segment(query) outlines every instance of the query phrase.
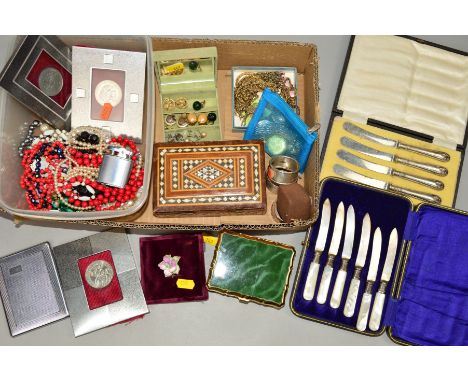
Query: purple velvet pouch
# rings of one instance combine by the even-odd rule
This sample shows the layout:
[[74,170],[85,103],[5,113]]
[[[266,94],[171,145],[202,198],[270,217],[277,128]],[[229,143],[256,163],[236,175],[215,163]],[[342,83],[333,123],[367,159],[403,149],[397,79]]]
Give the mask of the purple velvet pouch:
[[208,300],[208,293],[206,283],[203,240],[201,234],[175,234],[140,238],[141,281],[147,304],[167,303]]

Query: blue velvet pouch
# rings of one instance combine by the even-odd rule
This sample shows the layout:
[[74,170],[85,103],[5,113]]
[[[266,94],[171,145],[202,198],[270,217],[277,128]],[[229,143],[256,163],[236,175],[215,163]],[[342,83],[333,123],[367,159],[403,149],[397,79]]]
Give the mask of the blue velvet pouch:
[[253,140],[260,139],[265,141],[265,150],[270,156],[281,155],[285,155],[294,158],[299,162],[300,168],[300,173],[304,172],[310,152],[317,137],[317,132],[309,133],[306,124],[287,103],[277,94],[266,88],[263,92],[258,105],[244,135],[244,140]]
[[[343,315],[343,307],[353,273],[361,232],[363,215],[368,212],[371,218],[372,233],[377,226],[382,230],[382,250],[376,281],[372,290],[373,301],[379,285],[390,233],[393,228],[397,228],[399,239],[396,258],[392,276],[386,290],[386,297],[381,325],[378,331],[365,330],[366,335],[381,335],[389,326],[392,338],[399,342],[423,345],[468,345],[468,247],[466,243],[468,235],[468,216],[456,211],[423,204],[417,212],[413,212],[411,202],[406,198],[333,178],[329,178],[322,182],[320,207],[327,198],[331,201],[331,222],[324,253],[321,257],[317,288],[327,259],[326,254],[330,245],[332,228],[338,204],[343,201],[346,208],[352,203],[355,211],[356,224],[352,256],[348,266],[347,278],[340,307],[336,309],[330,308],[330,297],[339,267],[343,240],[334,263],[334,270],[326,304],[318,304],[315,297],[309,302],[302,297],[308,270],[314,256],[314,249],[318,234],[321,212],[316,224],[311,229],[308,242],[301,260],[291,301],[291,309],[298,316],[355,331],[357,316],[368,270],[372,245],[372,236],[366,261],[361,276],[361,282],[354,316],[350,318]],[[398,267],[403,267],[404,272],[398,298],[391,298]],[[400,258],[405,251],[407,242],[411,242],[406,264]]]

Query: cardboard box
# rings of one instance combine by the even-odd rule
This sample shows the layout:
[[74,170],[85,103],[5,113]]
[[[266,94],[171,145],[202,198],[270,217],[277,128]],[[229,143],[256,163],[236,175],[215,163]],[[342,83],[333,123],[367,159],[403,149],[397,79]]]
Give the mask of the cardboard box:
[[[301,116],[310,127],[314,127],[318,134],[319,129],[318,80],[318,59],[316,45],[282,42],[224,40],[181,39],[162,38],[152,37],[153,51],[216,46],[218,53],[218,93],[220,108],[221,124],[224,130],[222,137],[226,140],[242,139],[243,132],[232,132],[232,85],[231,70],[233,66],[280,66],[297,67],[298,91],[299,106],[301,111]],[[127,218],[105,222],[107,224],[146,229],[201,230],[205,229],[218,230],[223,228],[232,229],[255,230],[303,230],[317,219],[318,178],[319,168],[319,145],[315,144],[310,155],[308,165],[301,181],[312,198],[312,218],[307,222],[298,224],[292,223],[280,223],[274,220],[270,212],[272,205],[277,196],[267,189],[267,213],[263,215],[248,215],[238,216],[232,215],[205,217],[192,216],[167,218],[153,216],[151,195],[143,212],[131,220]],[[160,98],[156,88],[155,142],[163,142],[163,137]],[[90,224],[102,224],[99,220]]]
[[[186,39],[177,39],[152,37],[151,42],[153,51],[164,50],[194,48],[216,46],[218,54],[218,94],[221,111],[220,112],[221,124],[224,130],[223,137],[226,140],[242,139],[242,132],[232,132],[232,85],[231,70],[233,66],[284,66],[297,68],[298,96],[301,116],[312,130],[319,132],[318,73],[318,60],[316,45],[286,42]],[[149,190],[149,196],[144,207],[133,215],[112,219],[102,219],[93,216],[93,219],[79,221],[80,223],[104,226],[136,228],[143,229],[198,230],[219,230],[223,228],[251,230],[304,230],[317,219],[318,209],[319,145],[315,144],[310,155],[308,165],[300,181],[312,199],[312,216],[309,221],[297,223],[280,223],[274,220],[270,212],[272,205],[277,196],[267,189],[267,213],[263,215],[198,217],[194,216],[169,218],[165,217],[155,217],[153,213],[152,190]],[[157,89],[155,89],[156,111],[154,118],[154,143],[163,141],[163,132],[160,99]],[[126,49],[126,38],[115,38],[106,42],[106,49]],[[22,109],[14,114],[22,116]],[[150,82],[155,83],[153,77]],[[147,176],[145,182],[150,180]]]

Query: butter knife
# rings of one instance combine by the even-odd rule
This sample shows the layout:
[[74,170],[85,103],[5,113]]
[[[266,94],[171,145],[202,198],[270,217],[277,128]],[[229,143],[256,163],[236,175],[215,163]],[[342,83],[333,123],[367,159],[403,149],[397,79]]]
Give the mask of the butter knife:
[[446,176],[448,173],[448,169],[442,166],[432,165],[427,163],[419,162],[400,157],[389,153],[371,148],[351,139],[347,137],[342,137],[340,141],[344,146],[352,149],[375,158],[391,162],[398,163],[415,168],[428,172],[441,176]]
[[327,197],[322,206],[322,213],[319,231],[316,242],[314,258],[309,267],[305,285],[303,293],[303,298],[309,301],[313,299],[320,265],[320,258],[325,246],[329,228],[331,213],[331,206],[330,201]]
[[342,294],[347,274],[347,266],[352,254],[353,245],[354,241],[355,227],[355,216],[354,209],[352,205],[350,205],[347,211],[345,236],[343,248],[341,256],[341,265],[336,278],[330,302],[330,306],[335,309],[338,308],[341,302]]
[[365,291],[363,295],[357,321],[356,327],[359,331],[363,331],[366,329],[367,325],[370,308],[370,306],[372,299],[372,289],[375,282],[376,277],[380,258],[382,241],[381,231],[379,227],[377,227],[374,233],[371,258],[368,272],[367,277],[367,281]]
[[446,162],[450,160],[450,155],[447,153],[441,151],[426,149],[411,145],[402,143],[402,142],[381,136],[367,131],[349,122],[343,124],[343,129],[353,134],[371,141],[376,142],[382,145],[389,147],[393,147],[404,150],[412,152],[429,157],[433,158],[437,160]]
[[441,204],[441,199],[438,195],[429,194],[401,187],[379,180],[370,178],[361,174],[355,172],[339,164],[334,164],[333,169],[336,174],[348,179],[374,187],[385,190],[389,190],[400,193],[423,200],[437,204]]
[[387,285],[391,278],[394,263],[398,244],[398,233],[395,227],[391,233],[387,252],[383,270],[378,291],[375,297],[371,315],[369,323],[369,328],[373,331],[379,330],[386,294],[386,289]]
[[355,265],[353,277],[351,281],[343,313],[347,317],[353,317],[355,310],[356,302],[360,284],[360,277],[362,269],[365,265],[368,249],[370,239],[371,225],[371,221],[370,217],[367,212],[363,220],[360,240],[357,257]]
[[439,190],[444,189],[444,183],[438,180],[435,180],[413,175],[408,173],[399,171],[389,167],[371,162],[363,159],[347,151],[340,149],[337,153],[338,157],[350,163],[359,167],[383,174],[394,176],[420,184]]
[[333,263],[338,251],[341,241],[342,234],[344,222],[344,205],[341,201],[337,209],[331,243],[328,252],[327,262],[324,268],[317,296],[317,302],[320,304],[324,304],[326,300],[333,271]]

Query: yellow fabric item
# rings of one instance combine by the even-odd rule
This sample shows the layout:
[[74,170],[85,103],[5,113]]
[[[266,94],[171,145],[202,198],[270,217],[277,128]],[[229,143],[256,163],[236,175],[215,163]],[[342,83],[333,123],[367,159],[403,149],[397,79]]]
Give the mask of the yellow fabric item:
[[[321,170],[320,179],[332,176],[339,177],[333,170],[333,166],[338,163],[354,171],[371,178],[380,180],[417,191],[433,194],[440,196],[442,200],[441,205],[448,206],[453,205],[461,157],[461,153],[455,150],[450,150],[433,144],[375,127],[360,123],[340,117],[336,117],[331,128]],[[442,177],[417,169],[400,164],[385,161],[365,155],[341,145],[340,140],[344,135],[363,144],[378,150],[394,154],[404,158],[446,167],[449,175]],[[339,158],[336,153],[340,148],[348,151],[363,159],[402,171],[410,174],[442,181],[445,185],[444,189],[440,191],[421,185],[417,183],[389,175],[377,173],[351,164]],[[343,124],[348,121],[366,130],[387,138],[398,140],[403,143],[429,149],[442,151],[448,153],[451,159],[447,162],[443,162],[424,156],[407,151],[391,147],[384,146],[366,139],[361,138],[348,132],[343,129]],[[414,198],[410,198],[415,205],[419,205],[422,201]]]

